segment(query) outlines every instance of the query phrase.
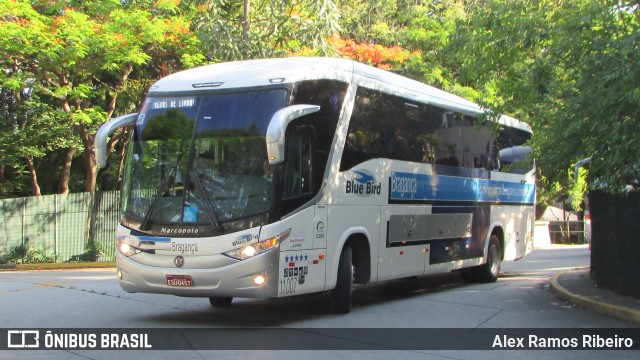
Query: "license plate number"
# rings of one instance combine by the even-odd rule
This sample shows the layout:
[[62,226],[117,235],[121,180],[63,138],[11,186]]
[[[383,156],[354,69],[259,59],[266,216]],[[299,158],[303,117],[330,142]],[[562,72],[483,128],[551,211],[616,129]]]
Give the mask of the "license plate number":
[[181,287],[189,287],[193,286],[193,281],[191,276],[187,275],[167,275],[166,277],[168,286]]

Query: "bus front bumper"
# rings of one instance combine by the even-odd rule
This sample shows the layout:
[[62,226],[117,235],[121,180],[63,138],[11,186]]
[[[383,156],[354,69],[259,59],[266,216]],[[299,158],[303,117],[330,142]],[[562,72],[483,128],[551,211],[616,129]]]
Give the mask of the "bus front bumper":
[[[277,297],[278,291],[278,273],[279,249],[275,248],[258,256],[218,268],[196,268],[162,267],[145,265],[116,251],[117,278],[122,289],[127,292],[132,293],[140,292],[144,293],[167,294],[189,297],[229,297],[268,298]],[[256,277],[262,277],[265,281],[261,285],[257,284]],[[189,263],[189,258],[185,256],[184,262]]]

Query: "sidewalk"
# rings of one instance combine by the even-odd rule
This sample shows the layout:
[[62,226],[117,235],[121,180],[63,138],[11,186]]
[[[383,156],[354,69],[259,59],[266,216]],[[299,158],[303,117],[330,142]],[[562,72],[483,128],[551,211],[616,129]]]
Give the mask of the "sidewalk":
[[606,289],[597,287],[595,283],[590,279],[590,267],[583,267],[559,273],[551,279],[551,289],[563,299],[578,306],[588,309],[592,311],[633,323],[640,324],[640,299],[621,295],[613,291]]

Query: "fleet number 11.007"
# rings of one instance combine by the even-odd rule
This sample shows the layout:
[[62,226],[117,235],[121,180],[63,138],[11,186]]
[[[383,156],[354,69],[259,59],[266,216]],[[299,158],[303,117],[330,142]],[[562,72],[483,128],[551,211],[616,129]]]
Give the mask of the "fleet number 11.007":
[[280,280],[280,294],[283,295],[290,295],[295,293],[297,282],[298,284],[298,278],[296,277],[290,277]]

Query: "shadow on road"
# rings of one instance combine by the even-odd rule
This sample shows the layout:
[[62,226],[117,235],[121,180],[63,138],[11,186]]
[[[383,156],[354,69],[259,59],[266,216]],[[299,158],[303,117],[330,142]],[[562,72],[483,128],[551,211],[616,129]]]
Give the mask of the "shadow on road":
[[[315,295],[304,295],[287,298],[275,299],[235,299],[231,307],[209,307],[202,298],[203,308],[191,309],[186,313],[180,309],[174,308],[169,312],[156,316],[150,316],[140,319],[146,322],[159,326],[190,325],[194,327],[228,326],[259,327],[285,326],[290,323],[301,322],[333,317],[339,318],[345,316],[334,314],[331,310],[329,304],[329,292]],[[428,294],[464,287],[465,285],[457,273],[445,274],[394,280],[363,286],[356,286],[353,295],[354,311],[362,310],[376,305],[385,304],[389,305],[396,301],[404,301]]]
[[[396,303],[414,299],[425,295],[454,290],[469,291],[491,290],[497,287],[533,281],[535,287],[544,288],[555,273],[577,266],[583,266],[588,259],[588,251],[581,251],[577,254],[565,250],[576,250],[576,247],[562,248],[551,247],[537,250],[523,260],[512,263],[503,263],[503,272],[497,284],[490,287],[483,285],[466,285],[457,272],[387,281],[363,286],[356,286],[353,296],[354,313],[379,305],[392,306]],[[292,323],[301,323],[335,319],[337,325],[344,316],[332,313],[329,304],[329,292],[317,295],[304,295],[279,299],[234,299],[232,306],[224,308],[210,307],[206,299],[202,299],[202,306],[187,308],[173,308],[162,315],[145,317],[143,320],[158,326],[229,327],[271,327],[286,326]],[[560,263],[552,259],[558,257]]]

